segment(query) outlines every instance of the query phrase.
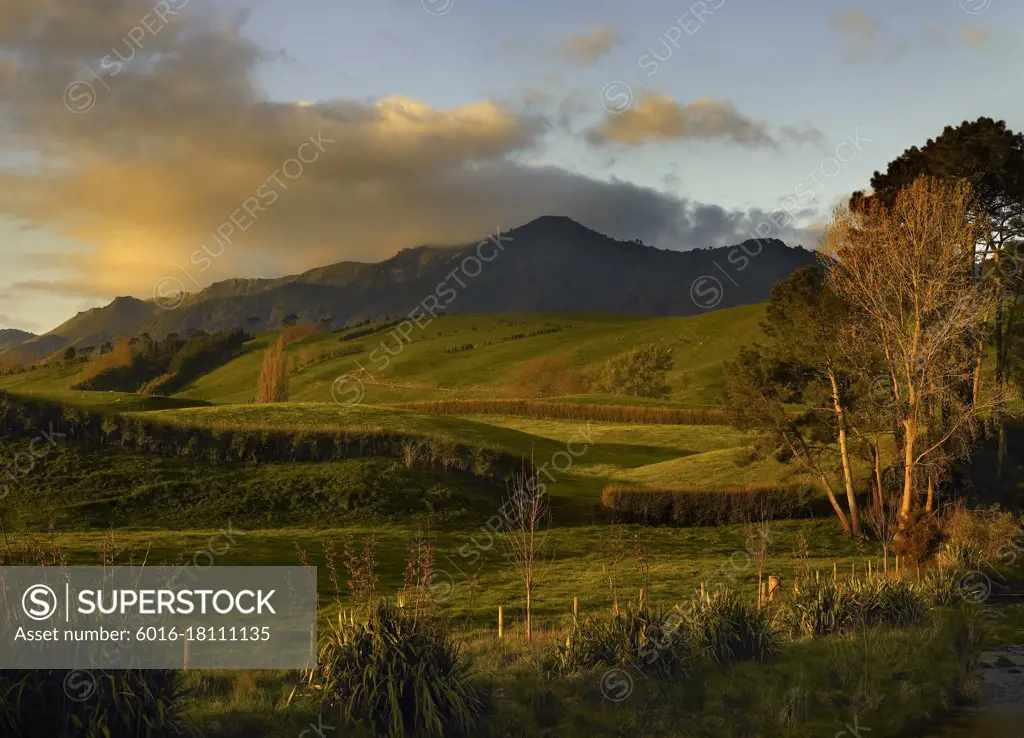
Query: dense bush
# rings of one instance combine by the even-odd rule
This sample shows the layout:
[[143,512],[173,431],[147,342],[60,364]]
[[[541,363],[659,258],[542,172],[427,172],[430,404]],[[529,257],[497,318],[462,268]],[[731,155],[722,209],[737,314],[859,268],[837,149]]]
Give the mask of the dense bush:
[[781,648],[781,635],[776,627],[773,608],[758,609],[743,602],[730,592],[716,592],[692,603],[686,618],[687,631],[695,649],[704,656],[725,667],[744,661],[763,662]]
[[1008,563],[1009,555],[1020,548],[1023,531],[1019,517],[1010,512],[997,507],[968,509],[962,505],[957,505],[945,516],[941,524],[942,546],[938,554],[942,566],[978,570]]
[[425,449],[422,459],[428,466],[445,470],[466,472],[501,484],[508,472],[522,468],[522,459],[501,451],[457,443],[448,436],[427,436],[369,428],[343,429],[333,432],[299,432],[229,427],[193,427],[157,421],[142,416],[106,414],[47,400],[25,398],[0,391],[0,431],[19,436],[32,436],[53,430],[64,435],[65,440],[103,445],[166,456],[177,456],[214,462],[323,461],[365,457],[401,458],[405,447],[413,443]]
[[171,357],[166,373],[145,384],[139,391],[144,394],[174,394],[199,377],[226,363],[238,355],[246,341],[250,339],[250,335],[241,330],[196,336],[188,341]]
[[665,382],[666,374],[674,365],[671,350],[667,346],[656,344],[643,345],[608,360],[598,376],[596,388],[604,393],[652,397],[664,396],[669,392]]
[[210,334],[199,333],[187,341],[172,333],[160,341],[144,338],[119,341],[110,353],[96,358],[85,365],[82,376],[75,389],[101,391],[141,392],[145,394],[170,394],[178,391],[188,383],[237,356],[241,346],[252,337],[240,330]]
[[654,611],[647,607],[631,608],[606,618],[587,618],[575,623],[572,631],[564,643],[556,646],[549,668],[558,674],[567,675],[599,667],[628,669],[655,678],[665,680],[682,680],[690,674],[694,660],[694,653],[686,633],[686,615],[679,610]]
[[490,414],[560,420],[628,423],[635,424],[716,425],[728,425],[729,421],[725,411],[714,409],[677,409],[624,405],[588,404],[564,403],[497,399],[493,400],[445,400],[426,402],[392,404],[392,407],[420,412],[447,415]]
[[842,634],[876,626],[905,626],[922,622],[930,604],[926,591],[905,580],[882,577],[875,577],[865,580],[814,581],[799,584],[797,590],[785,600],[782,611],[784,620],[794,637],[816,637],[834,634]]
[[800,517],[811,513],[810,504],[813,497],[810,486],[767,485],[713,490],[699,490],[684,488],[650,488],[610,484],[602,492],[602,505],[612,511],[617,521],[649,525],[690,526],[722,525],[764,518],[781,519]]
[[[65,670],[0,670],[0,692],[4,697],[0,707],[0,735],[12,738],[164,738],[194,734],[183,716],[184,695],[180,686],[179,672],[170,670],[123,670],[76,672]],[[88,699],[78,700],[77,695],[87,695]]]
[[346,720],[372,728],[375,735],[396,737],[410,735],[447,737],[469,734],[482,718],[487,705],[484,693],[475,683],[450,634],[438,621],[413,617],[409,612],[381,603],[365,623],[348,624],[339,619],[320,640],[317,666],[304,676],[305,686],[325,707],[337,708]]

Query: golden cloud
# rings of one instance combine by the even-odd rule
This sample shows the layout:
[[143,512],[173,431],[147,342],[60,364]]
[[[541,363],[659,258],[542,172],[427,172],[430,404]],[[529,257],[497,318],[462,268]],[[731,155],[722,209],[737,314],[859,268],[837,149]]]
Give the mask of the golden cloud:
[[727,101],[705,96],[687,105],[682,105],[668,95],[645,93],[632,107],[619,113],[611,113],[587,134],[589,140],[594,144],[613,143],[636,146],[654,142],[680,140],[723,140],[747,146],[776,146],[782,138],[793,141],[816,141],[821,134],[813,129],[801,129],[791,126],[783,126],[777,136],[771,134],[766,123],[753,120],[739,113],[733,104]]

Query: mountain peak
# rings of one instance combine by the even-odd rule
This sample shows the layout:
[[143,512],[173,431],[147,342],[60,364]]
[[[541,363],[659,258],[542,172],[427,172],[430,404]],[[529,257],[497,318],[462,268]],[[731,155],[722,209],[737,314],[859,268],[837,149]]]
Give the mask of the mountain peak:
[[596,232],[568,216],[563,215],[545,214],[515,229],[514,232],[532,231],[539,230],[584,231],[596,234]]

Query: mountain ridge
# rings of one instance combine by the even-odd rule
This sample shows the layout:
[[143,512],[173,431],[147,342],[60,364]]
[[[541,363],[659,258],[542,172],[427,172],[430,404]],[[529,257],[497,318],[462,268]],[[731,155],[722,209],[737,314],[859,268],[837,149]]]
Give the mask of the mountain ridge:
[[[549,215],[470,244],[417,246],[403,249],[381,262],[343,261],[276,278],[233,278],[214,283],[196,293],[161,295],[157,298],[118,297],[108,305],[81,312],[52,331],[2,351],[0,358],[24,362],[41,359],[72,344],[78,348],[145,332],[155,337],[195,330],[215,331],[244,327],[263,330],[279,328],[289,314],[313,322],[329,320],[334,326],[391,316],[405,316],[419,305],[437,303],[447,312],[492,314],[530,312],[591,313],[664,316],[689,316],[709,309],[764,302],[775,282],[816,259],[813,252],[775,239],[748,240],[736,245],[679,251],[613,239],[567,217]],[[699,279],[706,288],[693,292]]]

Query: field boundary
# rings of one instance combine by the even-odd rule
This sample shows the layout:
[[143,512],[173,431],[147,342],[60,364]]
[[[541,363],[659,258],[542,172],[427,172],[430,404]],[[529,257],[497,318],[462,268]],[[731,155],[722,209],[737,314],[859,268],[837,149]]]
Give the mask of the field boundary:
[[508,399],[488,400],[443,400],[403,403],[389,403],[386,407],[430,414],[449,415],[486,414],[557,420],[632,423],[648,425],[729,425],[729,418],[724,410],[714,409],[664,408],[628,405],[577,404]]
[[0,391],[0,431],[17,436],[34,436],[43,433],[65,440],[163,456],[175,456],[216,463],[318,462],[371,457],[399,458],[411,466],[463,472],[502,485],[508,473],[530,467],[527,460],[503,450],[457,442],[449,436],[400,432],[361,428],[306,432],[230,428],[157,421],[137,415],[128,415],[90,410],[52,400],[40,400]]

